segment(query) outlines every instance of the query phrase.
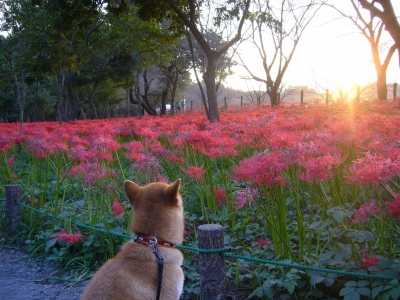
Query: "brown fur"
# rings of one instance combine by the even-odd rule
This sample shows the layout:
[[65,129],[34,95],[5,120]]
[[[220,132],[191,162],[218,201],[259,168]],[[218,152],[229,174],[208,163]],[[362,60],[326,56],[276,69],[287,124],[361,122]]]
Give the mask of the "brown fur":
[[[122,249],[113,259],[109,259],[95,274],[82,295],[81,300],[100,300],[105,299],[122,300],[156,300],[158,265],[152,249],[148,246],[130,241],[123,245]],[[181,180],[179,179],[174,183],[170,185],[160,182],[152,183],[141,187],[130,181],[124,181],[125,192],[134,210],[131,228],[133,234],[141,233],[173,243],[180,244],[183,240],[184,223],[182,198],[179,193]],[[179,250],[172,248],[158,247],[159,254],[165,259],[160,300],[179,299],[183,286],[184,275],[181,266],[184,257]]]

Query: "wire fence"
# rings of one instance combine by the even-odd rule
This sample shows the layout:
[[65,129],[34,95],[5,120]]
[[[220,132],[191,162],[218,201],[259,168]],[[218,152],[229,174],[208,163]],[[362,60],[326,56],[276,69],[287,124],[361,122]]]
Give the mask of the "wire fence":
[[[324,268],[291,263],[287,262],[264,259],[257,258],[229,253],[230,249],[228,248],[206,249],[181,245],[176,245],[175,247],[181,250],[202,253],[220,253],[223,257],[243,260],[284,267],[307,271],[336,274],[337,275],[348,276],[366,279],[389,280],[400,280],[400,277],[389,276],[352,272],[340,270]],[[79,222],[72,221],[71,223],[81,228],[83,228],[128,239],[132,239],[133,236],[107,230],[95,227],[89,226]],[[17,201],[16,204],[47,217],[49,217],[61,221],[66,221],[66,219],[58,217]],[[0,198],[0,201],[5,201],[5,198]]]

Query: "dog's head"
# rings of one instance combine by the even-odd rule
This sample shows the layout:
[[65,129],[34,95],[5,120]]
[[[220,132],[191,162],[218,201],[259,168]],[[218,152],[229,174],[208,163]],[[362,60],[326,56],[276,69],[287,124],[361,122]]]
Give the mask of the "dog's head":
[[133,208],[133,216],[131,230],[133,234],[140,233],[166,240],[173,243],[180,244],[183,240],[184,225],[183,208],[183,203],[182,198],[179,192],[181,179],[178,179],[171,185],[161,182],[150,183],[142,188],[133,182],[128,180],[124,181],[124,187],[126,195]]

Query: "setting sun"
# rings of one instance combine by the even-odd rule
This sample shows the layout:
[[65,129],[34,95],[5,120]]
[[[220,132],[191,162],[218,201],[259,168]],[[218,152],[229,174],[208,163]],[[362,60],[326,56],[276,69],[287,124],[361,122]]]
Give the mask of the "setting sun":
[[[315,19],[304,32],[284,77],[283,84],[285,88],[296,86],[306,86],[310,88],[328,89],[332,91],[340,89],[346,92],[352,89],[356,90],[357,85],[363,87],[377,81],[376,72],[372,58],[371,49],[368,41],[350,21],[345,19],[338,19],[338,15],[333,9],[325,7],[321,9]],[[249,41],[241,45],[239,52],[246,65],[260,77],[265,78],[265,73],[262,66],[262,61],[256,48]],[[238,66],[235,69],[236,74],[227,80],[227,85],[236,88],[246,90],[258,87],[265,90],[265,85],[244,80],[248,75],[245,69]],[[398,56],[396,52],[392,58],[387,71],[387,85],[392,84],[400,79]],[[390,46],[390,35],[383,30],[381,40]],[[389,46],[381,47],[382,60]],[[400,8],[400,3],[393,3],[396,10]],[[273,47],[266,43],[265,47]]]

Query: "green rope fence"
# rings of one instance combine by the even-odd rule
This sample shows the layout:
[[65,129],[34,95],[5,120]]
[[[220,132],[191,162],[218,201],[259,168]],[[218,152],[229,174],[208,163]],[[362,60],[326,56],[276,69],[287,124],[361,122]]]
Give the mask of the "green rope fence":
[[[387,276],[370,274],[362,273],[351,272],[340,270],[323,268],[289,263],[284,262],[265,259],[256,258],[247,256],[237,255],[230,253],[225,253],[230,250],[229,248],[207,249],[203,249],[195,247],[191,247],[182,245],[176,245],[177,250],[178,249],[200,253],[219,253],[223,256],[229,258],[239,259],[267,264],[274,265],[302,270],[307,271],[311,271],[325,273],[330,273],[339,275],[355,277],[367,279],[394,280],[400,280],[400,277]],[[132,239],[132,236],[123,234],[94,227],[83,224],[79,222],[73,222],[71,223],[79,227],[120,237],[128,239]],[[65,221],[65,219],[49,214],[20,202],[16,202],[16,204],[40,214],[44,216],[56,219],[60,221]],[[0,198],[0,201],[5,201],[5,198]]]

